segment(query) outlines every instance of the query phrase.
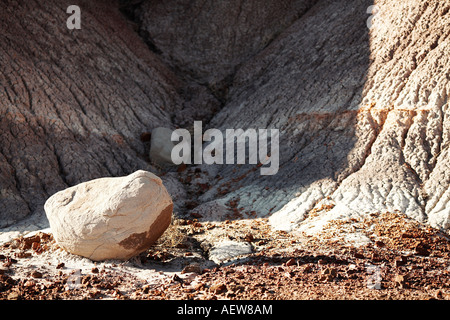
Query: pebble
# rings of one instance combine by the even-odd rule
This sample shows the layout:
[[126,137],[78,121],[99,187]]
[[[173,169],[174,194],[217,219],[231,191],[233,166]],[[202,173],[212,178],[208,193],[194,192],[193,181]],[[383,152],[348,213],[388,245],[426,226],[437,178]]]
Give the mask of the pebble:
[[193,273],[200,274],[202,273],[202,269],[198,263],[194,263],[187,265],[181,272],[182,274],[189,273]]
[[307,273],[311,272],[313,268],[312,265],[309,264],[307,265],[303,268],[303,272],[306,273]]
[[7,297],[8,300],[18,300],[20,296],[20,294],[18,292],[14,291],[10,293],[9,293]]
[[31,274],[32,277],[35,278],[42,278],[43,274],[41,272],[37,271],[33,271]]
[[402,266],[406,264],[407,260],[408,259],[404,256],[400,256],[396,257],[394,263],[396,268],[397,267]]
[[292,258],[288,260],[285,265],[287,266],[291,266],[296,264],[296,260],[293,258]]
[[394,280],[401,288],[405,288],[406,286],[406,276],[404,275],[398,274],[394,277]]
[[24,283],[24,287],[32,287],[36,285],[36,282],[32,280],[29,280]]
[[217,283],[219,284],[213,284],[210,288],[210,290],[217,294],[221,293],[227,290],[227,289],[226,285],[222,283]]
[[375,246],[380,247],[378,248],[382,248],[385,247],[385,243],[383,241],[377,240],[379,241],[375,241]]

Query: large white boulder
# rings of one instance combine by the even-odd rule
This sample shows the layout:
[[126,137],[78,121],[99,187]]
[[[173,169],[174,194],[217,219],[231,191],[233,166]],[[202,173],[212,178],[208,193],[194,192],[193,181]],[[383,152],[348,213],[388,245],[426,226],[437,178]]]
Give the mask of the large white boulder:
[[126,260],[146,250],[160,237],[170,224],[173,206],[172,200],[160,178],[149,172],[139,170],[132,174],[124,177],[102,178],[82,183],[59,192],[48,199],[45,204],[45,210],[54,237],[59,246],[72,253],[83,256],[95,261],[109,259],[117,259]]

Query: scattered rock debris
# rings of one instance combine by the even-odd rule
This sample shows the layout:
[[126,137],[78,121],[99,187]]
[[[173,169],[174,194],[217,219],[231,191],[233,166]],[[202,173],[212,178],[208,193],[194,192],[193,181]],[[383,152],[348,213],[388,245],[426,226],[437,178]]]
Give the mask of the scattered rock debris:
[[[217,222],[199,222],[195,219],[176,219],[163,236],[152,248],[127,262],[109,261],[92,263],[88,267],[77,269],[69,266],[71,261],[61,262],[61,250],[54,241],[51,234],[38,233],[30,237],[18,238],[0,246],[0,299],[18,300],[53,299],[280,299],[450,299],[450,237],[446,234],[408,219],[400,213],[381,213],[365,218],[333,221],[321,232],[315,235],[277,231],[271,229],[266,219],[236,220]],[[208,259],[209,250],[222,241],[234,241],[253,246],[252,252],[217,264]],[[350,230],[363,233],[372,241],[358,246],[348,242],[346,236]],[[150,271],[141,276],[136,270]],[[65,257],[74,256],[65,252]],[[51,260],[52,255],[60,258]]]

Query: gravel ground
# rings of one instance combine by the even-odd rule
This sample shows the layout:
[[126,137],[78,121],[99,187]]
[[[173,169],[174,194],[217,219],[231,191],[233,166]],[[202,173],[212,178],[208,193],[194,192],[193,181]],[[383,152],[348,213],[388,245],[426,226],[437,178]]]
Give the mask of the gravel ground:
[[[51,234],[40,232],[26,238],[18,238],[0,246],[0,299],[18,300],[83,299],[187,299],[213,300],[218,299],[282,300],[303,299],[450,299],[450,243],[448,235],[408,219],[400,213],[371,214],[367,218],[332,221],[319,233],[312,235],[297,232],[287,233],[271,229],[266,219],[256,219],[215,222],[199,222],[195,219],[177,219],[156,245],[143,254],[128,261],[108,261],[97,263],[64,252],[54,241]],[[217,264],[208,259],[209,249],[220,240],[246,242],[252,246],[252,253]],[[348,239],[361,239],[355,242]]]

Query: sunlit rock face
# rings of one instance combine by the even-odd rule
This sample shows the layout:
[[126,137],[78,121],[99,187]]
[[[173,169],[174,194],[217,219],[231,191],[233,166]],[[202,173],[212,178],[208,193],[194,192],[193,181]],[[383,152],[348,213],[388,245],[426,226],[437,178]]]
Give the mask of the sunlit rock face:
[[443,229],[449,229],[449,110],[447,100],[450,64],[448,60],[449,6],[443,1],[305,1],[236,1],[220,5],[202,5],[200,1],[173,1],[132,3],[121,0],[134,23],[129,22],[116,5],[100,1],[81,2],[83,21],[81,32],[67,30],[65,10],[70,3],[49,1],[47,10],[32,0],[22,4],[0,4],[0,12],[4,12],[0,49],[2,63],[0,99],[0,226],[10,225],[29,215],[42,212],[45,200],[57,191],[94,178],[125,175],[140,169],[152,171],[146,144],[139,140],[140,134],[158,127],[189,127],[196,121],[203,121],[204,129],[279,129],[279,170],[275,175],[262,176],[258,165],[201,165],[201,171],[209,173],[208,188],[194,200],[205,220],[210,214],[216,218],[238,208],[238,217],[266,216],[276,228],[292,230],[310,222],[311,215],[339,218],[363,215],[373,212],[398,210],[413,218]]

